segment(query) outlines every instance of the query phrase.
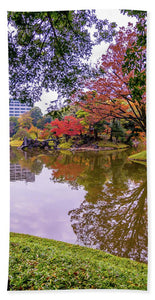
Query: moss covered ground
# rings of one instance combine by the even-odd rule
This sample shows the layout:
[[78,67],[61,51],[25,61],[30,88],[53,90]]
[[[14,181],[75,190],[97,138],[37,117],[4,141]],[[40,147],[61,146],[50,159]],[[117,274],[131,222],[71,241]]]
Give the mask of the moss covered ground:
[[32,236],[23,234],[11,233],[10,238],[9,274],[8,290],[46,290],[69,289],[122,289],[147,290],[147,265],[143,263],[139,263],[125,258],[120,258],[106,253],[102,251],[80,246]]

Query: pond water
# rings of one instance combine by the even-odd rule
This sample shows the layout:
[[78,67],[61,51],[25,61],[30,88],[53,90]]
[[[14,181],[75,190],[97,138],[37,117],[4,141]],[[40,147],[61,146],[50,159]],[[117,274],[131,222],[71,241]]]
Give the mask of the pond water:
[[19,233],[23,233],[57,240],[99,249],[118,256],[127,257],[140,262],[147,262],[147,193],[146,166],[131,162],[127,160],[130,150],[126,151],[106,152],[72,152],[68,151],[62,152],[56,151],[49,154],[40,153],[34,154],[25,152],[11,148],[10,155],[10,231]]

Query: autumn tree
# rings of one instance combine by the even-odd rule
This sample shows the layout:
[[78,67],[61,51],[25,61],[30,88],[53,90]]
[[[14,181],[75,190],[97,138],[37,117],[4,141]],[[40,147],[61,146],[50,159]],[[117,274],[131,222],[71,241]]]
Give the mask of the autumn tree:
[[98,140],[98,134],[99,132],[103,132],[105,130],[105,126],[107,122],[102,118],[97,118],[94,113],[95,112],[88,109],[87,112],[85,106],[84,109],[79,109],[76,113],[77,118],[80,118],[80,122],[84,127],[86,135],[87,134],[92,136],[93,134],[95,140]]
[[[121,119],[132,122],[135,128],[138,127],[141,131],[146,132],[146,112],[145,108],[146,104],[146,99],[145,88],[143,88],[137,83],[136,89],[140,91],[141,97],[134,97],[131,89],[130,82],[135,79],[136,68],[134,71],[134,64],[132,69],[128,73],[124,73],[122,69],[127,49],[131,47],[136,42],[137,38],[137,29],[130,24],[129,24],[127,28],[121,28],[117,34],[115,39],[115,43],[112,43],[109,47],[106,54],[102,56],[101,62],[99,64],[99,73],[98,79],[87,82],[86,87],[89,91],[80,93],[78,101],[76,100],[82,109],[90,113],[90,123],[94,118],[98,121],[104,119],[110,122],[113,118],[117,119]],[[145,68],[145,64],[141,56],[139,56],[138,59],[139,68],[142,73]],[[140,52],[141,50],[141,46],[139,46]],[[144,46],[142,51],[145,51]]]
[[129,80],[128,85],[131,92],[132,98],[134,100],[138,101],[138,102],[141,107],[141,116],[145,121],[145,129],[141,134],[141,135],[145,132],[146,128],[146,117],[145,104],[144,106],[145,100],[144,96],[146,93],[146,51],[147,29],[147,11],[125,10],[120,11],[124,14],[126,13],[129,16],[133,17],[133,16],[137,18],[136,29],[136,40],[131,46],[127,48],[123,63],[122,68],[124,74],[128,74],[133,70],[134,70],[134,74]]
[[40,133],[40,138],[43,139],[47,139],[51,137],[50,135],[50,131],[46,129],[48,128],[45,127]]
[[52,138],[53,134],[53,132],[51,132],[52,128],[53,128],[52,124],[52,120],[50,123],[46,123],[41,133],[41,138],[46,139]]
[[81,125],[80,120],[72,116],[67,116],[63,118],[65,119],[60,121],[57,119],[51,122],[51,126],[53,127],[51,130],[51,131],[55,136],[59,137],[63,135],[66,137],[66,141],[67,141],[69,137],[78,135],[82,134],[83,130],[83,126]]
[[18,120],[19,121],[19,125],[21,128],[25,128],[30,129],[30,128],[32,124],[32,117],[31,119],[30,114],[31,113],[27,112],[21,115],[20,116]]
[[40,133],[40,129],[39,129],[32,124],[30,128],[27,130],[29,134],[31,137],[31,138],[36,139],[34,138],[39,138]]
[[[87,61],[91,55],[93,46],[103,41],[108,42],[112,40],[115,33],[116,23],[110,23],[106,20],[98,20],[94,10],[73,10],[71,11],[25,12],[8,12],[8,34],[9,54],[10,94],[17,99],[32,102],[40,100],[43,87],[46,91],[53,90],[57,90],[59,94],[62,94],[67,97],[84,82],[82,78],[90,76],[90,70]],[[95,31],[92,38],[91,27]]]

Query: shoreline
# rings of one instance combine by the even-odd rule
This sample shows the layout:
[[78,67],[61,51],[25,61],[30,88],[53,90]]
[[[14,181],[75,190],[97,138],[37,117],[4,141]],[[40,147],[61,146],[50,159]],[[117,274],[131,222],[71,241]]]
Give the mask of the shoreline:
[[65,149],[61,148],[62,149],[58,148],[58,150],[62,150],[77,151],[103,151],[118,150],[126,150],[130,147],[129,146],[119,147],[100,147],[96,149],[92,147],[88,147],[90,146],[86,147],[72,148]]
[[60,147],[58,145],[57,149],[51,148],[42,149],[38,147],[33,147],[30,149],[21,149],[21,147],[22,141],[15,140],[10,142],[10,147],[14,147],[20,150],[27,151],[40,150],[44,150],[48,152],[49,151],[62,151],[66,150],[69,151],[103,151],[120,150],[126,150],[130,148],[130,146],[125,144],[119,144],[110,143],[113,145],[109,145],[109,143],[105,144],[105,146],[89,145],[88,147],[88,145],[76,147],[73,146],[73,147],[66,148]]
[[142,151],[138,153],[134,154],[130,156],[129,157],[128,159],[133,162],[135,162],[145,164],[147,163],[147,154],[145,149],[144,151]]

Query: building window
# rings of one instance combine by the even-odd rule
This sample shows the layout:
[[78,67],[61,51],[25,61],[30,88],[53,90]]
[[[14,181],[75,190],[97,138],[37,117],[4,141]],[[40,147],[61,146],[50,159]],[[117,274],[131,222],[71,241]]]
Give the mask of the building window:
[[9,111],[10,115],[19,117],[19,115],[23,115],[22,114],[31,110],[33,106],[29,106],[24,103],[22,103],[18,100],[10,100],[9,103]]

